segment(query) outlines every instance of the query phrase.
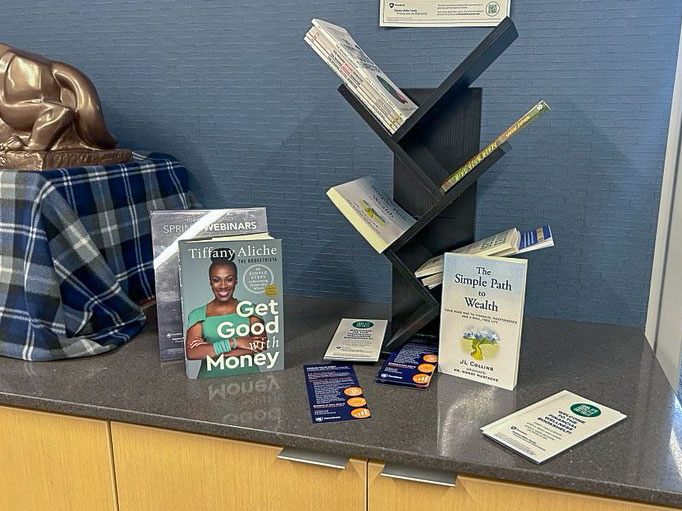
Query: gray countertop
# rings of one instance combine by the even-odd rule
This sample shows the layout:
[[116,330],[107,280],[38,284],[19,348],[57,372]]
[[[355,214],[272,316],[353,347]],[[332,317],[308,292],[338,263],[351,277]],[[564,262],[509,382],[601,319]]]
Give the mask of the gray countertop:
[[[641,331],[632,327],[571,321],[525,318],[518,387],[512,392],[438,373],[427,392],[373,383],[379,365],[354,365],[373,417],[364,421],[312,424],[301,365],[320,361],[340,317],[382,318],[390,314],[386,305],[288,296],[285,302],[285,371],[207,380],[187,380],[183,362],[159,362],[155,320],[151,318],[143,334],[112,353],[85,359],[36,363],[0,358],[0,403],[10,405],[343,454],[659,504],[682,508],[682,410]],[[538,466],[483,437],[478,428],[565,388],[627,414],[627,420]]]

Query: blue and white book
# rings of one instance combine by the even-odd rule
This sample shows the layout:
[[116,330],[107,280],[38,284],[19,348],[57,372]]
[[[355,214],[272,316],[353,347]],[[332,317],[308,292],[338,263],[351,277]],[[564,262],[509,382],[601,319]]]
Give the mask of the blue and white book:
[[[515,227],[457,249],[453,252],[482,256],[486,255],[495,256],[512,256],[554,246],[552,234],[549,225],[545,225],[521,234]],[[422,283],[430,289],[437,287],[442,284],[443,260],[443,253],[426,261],[415,271],[415,275],[422,279]]]
[[516,386],[517,379],[526,284],[527,260],[521,259],[451,253],[446,253],[444,259],[444,274],[441,308],[439,350],[439,371],[464,378],[511,390]]
[[518,254],[533,251],[554,246],[553,238],[550,227],[549,225],[544,225],[534,230],[523,233],[521,235],[518,251],[515,253]]

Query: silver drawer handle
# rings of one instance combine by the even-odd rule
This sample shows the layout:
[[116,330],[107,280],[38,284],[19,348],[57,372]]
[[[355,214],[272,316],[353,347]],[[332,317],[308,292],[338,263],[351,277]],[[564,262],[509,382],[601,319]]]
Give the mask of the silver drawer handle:
[[284,446],[276,458],[280,459],[292,461],[340,469],[345,469],[349,459],[347,456],[326,453]]
[[451,487],[455,487],[456,483],[457,474],[452,472],[409,466],[386,463],[380,475],[386,477],[430,484],[441,485]]

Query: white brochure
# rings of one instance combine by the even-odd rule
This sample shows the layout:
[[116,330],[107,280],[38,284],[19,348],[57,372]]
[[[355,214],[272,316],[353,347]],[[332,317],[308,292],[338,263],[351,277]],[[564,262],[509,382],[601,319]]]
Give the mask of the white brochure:
[[466,2],[444,0],[380,0],[380,26],[397,27],[460,27],[483,26],[497,26],[505,17],[509,16],[511,0],[467,0]]
[[625,419],[626,415],[605,406],[586,399],[566,390],[558,393],[481,428],[484,435],[511,449],[537,463],[541,463],[586,439]]
[[356,319],[342,318],[324,356],[324,360],[363,362],[374,362],[378,361],[388,323],[388,320],[374,319]]

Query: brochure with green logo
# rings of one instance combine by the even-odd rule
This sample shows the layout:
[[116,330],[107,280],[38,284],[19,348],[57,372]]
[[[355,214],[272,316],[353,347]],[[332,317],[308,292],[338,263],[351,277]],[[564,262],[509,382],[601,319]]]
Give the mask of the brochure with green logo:
[[382,319],[362,319],[342,318],[324,356],[324,360],[360,362],[374,362],[378,361],[388,322]]
[[564,390],[552,396],[481,428],[484,435],[528,458],[537,463],[543,462],[623,420],[627,416],[618,411],[584,398],[566,390]]

